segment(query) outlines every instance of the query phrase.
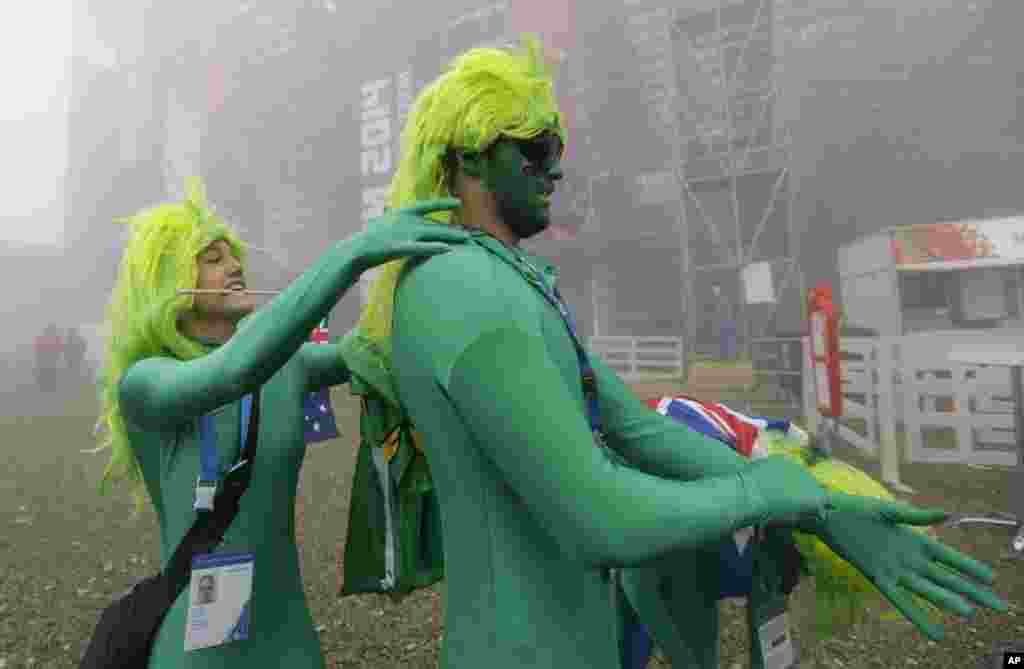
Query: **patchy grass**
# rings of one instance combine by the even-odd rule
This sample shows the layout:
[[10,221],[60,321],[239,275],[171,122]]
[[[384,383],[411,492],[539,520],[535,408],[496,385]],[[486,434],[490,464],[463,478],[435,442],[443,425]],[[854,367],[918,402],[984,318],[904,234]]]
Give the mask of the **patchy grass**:
[[730,360],[725,360],[708,357],[695,356],[693,363],[694,367],[721,368],[729,369],[734,368],[751,367],[752,363],[750,359],[744,358],[738,358]]
[[[922,441],[924,448],[940,450],[957,450],[959,446],[956,429],[948,426],[935,426],[923,425],[921,429]],[[867,420],[861,417],[840,417],[840,423],[852,430],[862,437],[867,438]],[[909,449],[909,442],[905,424],[899,421],[895,428],[895,442],[902,453],[907,453]]]
[[[0,482],[0,551],[4,566],[0,587],[0,667],[73,668],[102,608],[119,592],[156,569],[158,554],[156,519],[150,511],[133,520],[130,501],[121,496],[101,497],[94,490],[107,457],[80,453],[90,447],[95,408],[89,396],[65,398],[56,403],[42,404],[34,397],[5,397],[6,417],[0,417],[0,465],[5,473]],[[439,599],[434,592],[420,592],[399,605],[381,596],[337,598],[337,548],[344,541],[349,483],[354,464],[353,441],[358,407],[343,387],[332,395],[344,436],[310,450],[303,473],[304,512],[303,570],[309,601],[330,666],[369,669],[436,667],[439,647],[436,624]],[[1017,607],[1024,599],[1023,563],[1004,561],[1011,533],[1004,528],[939,529],[942,539],[995,567],[998,575],[997,591],[1016,607],[1007,616],[981,612],[973,621],[947,621],[947,641],[931,644],[906,623],[875,621],[820,645],[811,643],[806,632],[813,614],[811,585],[802,583],[793,600],[797,638],[803,645],[807,666],[865,669],[876,667],[980,667],[979,660],[996,643],[1024,638],[1024,616]],[[905,465],[901,471],[904,481],[921,492],[914,502],[962,511],[1005,510],[1011,475],[1004,469],[977,470],[951,465]],[[746,667],[748,638],[741,603],[723,602],[722,668]],[[755,396],[753,409],[777,416],[778,405],[758,404]],[[872,464],[844,451],[842,456],[871,471]],[[747,399],[738,396],[714,398],[727,401]],[[658,657],[651,667],[669,666]]]

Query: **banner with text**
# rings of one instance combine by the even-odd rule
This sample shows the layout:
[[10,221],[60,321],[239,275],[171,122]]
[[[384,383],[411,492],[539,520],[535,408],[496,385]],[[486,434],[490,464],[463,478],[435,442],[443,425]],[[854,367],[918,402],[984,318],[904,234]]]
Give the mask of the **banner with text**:
[[897,228],[892,233],[891,246],[894,262],[898,265],[910,265],[941,262],[987,260],[1024,260],[1024,216],[985,220],[961,222],[948,222]]

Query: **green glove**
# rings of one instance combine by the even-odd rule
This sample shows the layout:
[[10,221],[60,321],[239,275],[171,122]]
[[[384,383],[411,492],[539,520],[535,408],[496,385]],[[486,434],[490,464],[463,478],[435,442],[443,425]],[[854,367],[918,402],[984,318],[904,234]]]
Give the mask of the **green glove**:
[[831,513],[840,512],[888,522],[913,525],[930,525],[945,520],[949,515],[941,510],[921,509],[907,504],[869,497],[856,496],[828,490],[814,478],[807,468],[783,456],[770,456],[753,462],[738,474],[750,491],[751,498],[759,501],[764,521],[789,521],[809,516],[823,522]]
[[926,612],[909,594],[916,594],[941,608],[965,617],[973,615],[974,609],[966,599],[1000,612],[1007,611],[1007,604],[987,588],[970,581],[967,576],[990,586],[995,576],[989,567],[935,540],[929,536],[895,524],[882,513],[875,514],[846,510],[833,513],[823,520],[811,523],[808,528],[835,552],[863,573],[896,608],[930,639],[937,641],[944,637],[943,627],[929,622]]
[[442,198],[419,202],[410,207],[392,210],[372,219],[365,230],[352,238],[355,251],[354,266],[360,274],[368,269],[393,260],[411,256],[428,256],[449,251],[448,244],[466,241],[469,237],[467,232],[455,227],[437,223],[426,222],[425,218],[428,214],[457,209],[462,203],[456,198]]

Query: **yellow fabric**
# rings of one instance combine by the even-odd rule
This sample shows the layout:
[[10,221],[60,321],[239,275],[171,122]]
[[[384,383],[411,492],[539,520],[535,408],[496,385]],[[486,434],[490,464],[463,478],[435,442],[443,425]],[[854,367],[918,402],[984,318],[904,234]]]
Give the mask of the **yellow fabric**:
[[[395,428],[385,439],[381,446],[384,450],[386,459],[389,463],[397,452],[401,442],[400,438],[401,432],[400,428]],[[412,433],[412,445],[419,452],[423,453],[423,436],[421,432],[413,430]]]

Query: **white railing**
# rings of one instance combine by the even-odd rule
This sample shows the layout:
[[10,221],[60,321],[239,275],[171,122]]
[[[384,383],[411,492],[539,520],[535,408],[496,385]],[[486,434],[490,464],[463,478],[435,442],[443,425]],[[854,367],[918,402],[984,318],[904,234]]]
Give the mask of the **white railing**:
[[604,362],[627,380],[654,378],[681,377],[683,373],[683,342],[682,338],[662,337],[593,336],[588,339],[589,348],[596,354],[600,355]]
[[[880,338],[841,338],[840,348],[844,358],[841,366],[844,398],[844,419],[837,428],[844,441],[880,458],[885,481],[899,484],[898,461],[990,465],[1014,465],[1017,461],[1017,437],[1014,433],[1012,393],[1009,371],[1003,368],[956,364],[947,359],[951,351],[1003,336],[989,333],[932,333]],[[804,414],[810,422],[816,422],[815,400],[810,374],[804,373]],[[901,429],[905,432],[903,453],[898,450],[897,433]],[[809,368],[807,340],[803,339],[805,370]],[[849,426],[854,420],[863,426],[863,434]]]
[[[948,361],[949,352],[996,338],[1018,339],[1022,334],[969,331],[960,333],[923,333],[901,337],[841,338],[844,417],[836,428],[843,440],[880,460],[883,480],[900,488],[899,462],[955,463],[1004,466],[1017,464],[1017,436],[1014,432],[1013,409],[1009,371],[1003,368],[962,365]],[[626,380],[681,377],[684,367],[682,338],[659,337],[597,336],[588,339],[589,347]],[[814,431],[817,414],[809,367],[807,339],[803,337],[801,355],[803,359],[802,412]],[[899,432],[905,445],[900,448]]]

